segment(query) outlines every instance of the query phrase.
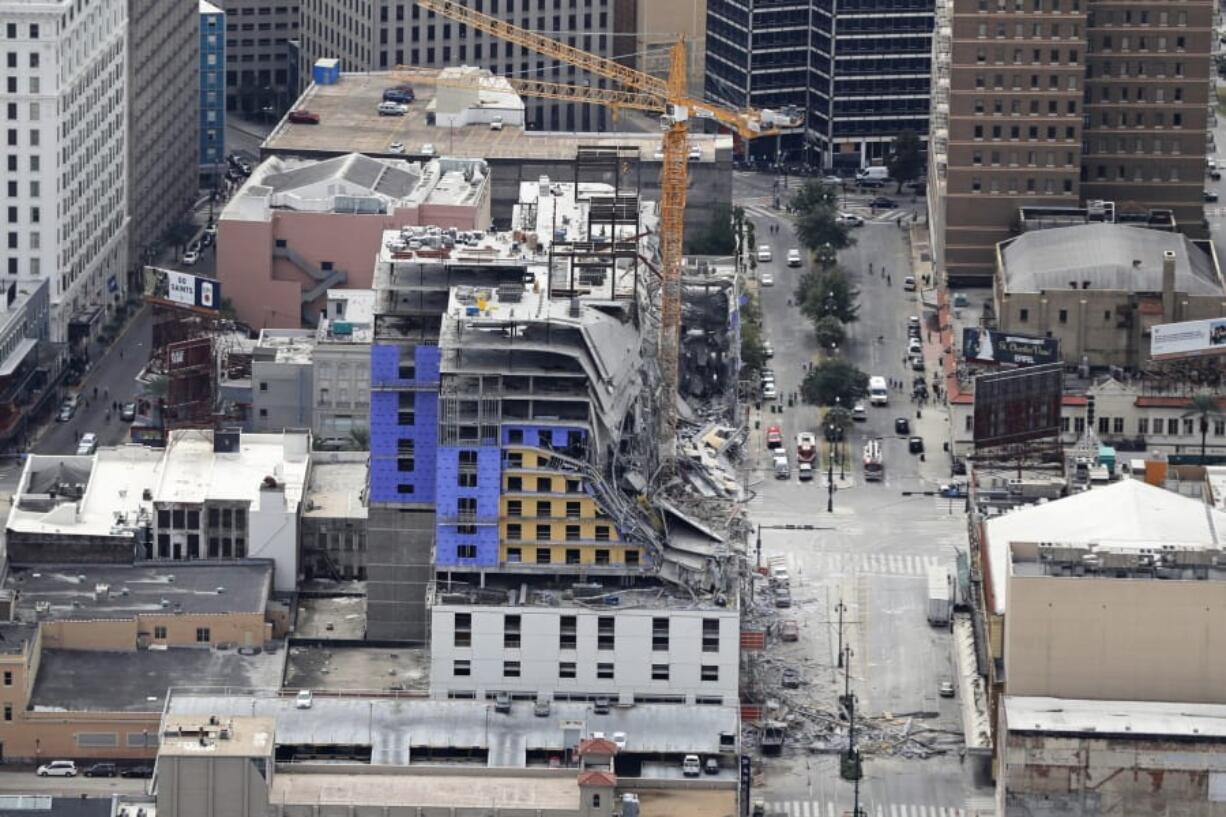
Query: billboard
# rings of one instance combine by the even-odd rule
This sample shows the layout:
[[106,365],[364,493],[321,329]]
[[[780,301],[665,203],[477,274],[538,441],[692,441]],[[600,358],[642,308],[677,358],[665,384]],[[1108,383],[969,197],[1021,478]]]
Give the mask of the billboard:
[[168,293],[167,297],[171,302],[185,306],[219,311],[221,302],[220,283],[213,279],[173,270],[167,270]]
[[1165,359],[1220,354],[1226,353],[1226,318],[1219,318],[1169,324],[1160,324],[1152,327],[1150,356],[1155,359]]
[[1057,339],[1026,336],[967,326],[963,331],[962,347],[964,359],[970,362],[1005,364],[1025,366],[1060,362],[1059,343]]
[[973,431],[975,449],[1054,437],[1059,434],[1063,388],[1063,364],[1055,363],[985,374],[975,378]]

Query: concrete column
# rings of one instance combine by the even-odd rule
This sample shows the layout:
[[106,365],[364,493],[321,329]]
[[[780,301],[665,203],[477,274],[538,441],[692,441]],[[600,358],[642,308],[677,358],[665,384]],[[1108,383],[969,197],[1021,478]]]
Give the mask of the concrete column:
[[1173,251],[1168,250],[1163,252],[1162,267],[1162,295],[1163,323],[1175,323],[1176,306],[1175,301],[1175,266],[1176,256]]

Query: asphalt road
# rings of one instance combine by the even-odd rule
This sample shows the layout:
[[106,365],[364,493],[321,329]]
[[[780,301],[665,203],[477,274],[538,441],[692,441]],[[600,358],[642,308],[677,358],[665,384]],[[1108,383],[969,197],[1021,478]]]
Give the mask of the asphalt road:
[[[52,777],[38,777],[31,766],[27,769],[17,770],[7,769],[0,772],[0,792],[8,794],[50,794],[58,796],[73,797],[85,794],[92,796],[107,795],[112,793],[133,794],[144,794],[149,781],[144,779],[116,778],[89,778],[80,775],[74,778]],[[84,768],[79,761],[78,768]]]
[[[943,410],[926,406],[918,420],[908,390],[892,392],[888,407],[870,408],[867,422],[857,423],[848,440],[848,466],[841,479],[836,465],[833,512],[828,512],[826,474],[810,483],[772,478],[764,444],[765,427],[779,424],[794,465],[796,433],[817,430],[818,411],[812,406],[787,406],[785,396],[799,391],[805,365],[820,360],[811,324],[789,302],[801,270],[785,267],[786,250],[797,246],[786,217],[760,201],[772,195],[773,177],[737,173],[733,194],[757,225],[758,242],[772,245],[774,260],[758,267],[773,272],[776,285],[760,289],[766,332],[776,351],[772,363],[784,408],[781,414],[764,409],[750,439],[758,456],[752,479],[756,495],[750,502],[751,519],[766,527],[761,531],[763,559],[778,558],[790,568],[794,606],[782,616],[799,619],[803,634],[798,646],[784,648],[784,659],[802,671],[816,706],[830,706],[846,680],[836,664],[839,640],[836,604],[845,604],[844,640],[851,647],[850,684],[862,713],[872,718],[907,713],[938,713],[922,721],[924,725],[959,730],[957,703],[937,696],[938,682],[954,674],[949,632],[929,627],[925,615],[928,566],[953,564],[956,548],[966,548],[965,519],[961,505],[929,496],[903,496],[903,491],[931,490],[948,478],[950,463],[940,446],[946,420]],[[911,214],[909,195],[905,207],[854,231],[858,242],[839,256],[860,291],[860,321],[851,325],[842,355],[868,373],[911,382],[913,374],[904,364],[907,317],[922,314],[918,293],[903,293],[902,278],[909,273],[909,247],[895,219]],[[860,795],[870,815],[925,815],[990,814],[984,807],[992,791],[970,779],[970,771],[955,754],[925,760],[890,757],[867,757]],[[814,817],[852,806],[851,784],[839,779],[836,756],[806,754],[802,748],[782,759],[766,759],[766,784],[752,795],[767,801],[769,813]],[[886,479],[866,484],[860,470],[859,453],[867,436],[883,437]],[[896,417],[906,417],[916,433],[931,441],[925,463],[907,451],[906,439],[893,433]],[[816,525],[823,531],[779,530],[770,525]],[[778,234],[769,232],[771,222],[781,225]],[[850,197],[849,211],[863,198]],[[882,280],[883,266],[892,283]]]

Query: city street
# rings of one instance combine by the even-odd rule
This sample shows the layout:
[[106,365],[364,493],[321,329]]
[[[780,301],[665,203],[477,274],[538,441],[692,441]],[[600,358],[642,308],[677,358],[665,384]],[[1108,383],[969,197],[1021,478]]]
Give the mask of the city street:
[[[776,285],[760,289],[766,333],[777,351],[772,361],[784,413],[755,412],[761,427],[751,430],[750,443],[758,455],[750,517],[763,526],[814,525],[825,529],[813,531],[762,529],[762,559],[779,558],[788,566],[795,606],[781,616],[799,619],[805,656],[801,669],[816,706],[830,709],[845,680],[838,664],[837,603],[845,604],[845,642],[852,647],[850,682],[862,717],[917,717],[916,726],[960,730],[957,701],[938,697],[938,682],[954,677],[949,631],[931,628],[926,619],[927,568],[938,565],[954,567],[955,551],[966,544],[963,504],[929,496],[903,496],[904,491],[932,491],[949,478],[951,460],[941,449],[945,411],[927,405],[919,418],[908,388],[914,374],[904,363],[908,316],[921,314],[918,293],[903,292],[902,280],[911,265],[906,233],[895,224],[896,214],[910,219],[909,208],[853,231],[858,243],[840,254],[840,262],[860,291],[860,320],[850,326],[843,356],[867,373],[903,381],[907,388],[892,390],[888,407],[868,407],[868,422],[857,423],[849,436],[847,468],[842,479],[836,466],[833,512],[828,514],[826,472],[810,483],[772,478],[763,436],[768,425],[780,425],[793,464],[797,432],[818,432],[817,408],[805,405],[787,406],[787,395],[799,391],[805,365],[820,361],[811,324],[790,301],[802,270],[785,266],[786,251],[798,246],[786,215],[755,202],[770,193],[773,176],[737,173],[734,203],[745,204],[757,226],[758,242],[772,245],[774,260],[757,268],[773,272]],[[870,816],[941,817],[992,813],[990,787],[975,787],[956,753],[925,760],[875,756],[866,753],[860,799]],[[767,802],[769,814],[821,817],[851,810],[852,785],[838,777],[838,755],[808,753],[796,746],[781,759],[764,759],[766,782],[752,795]],[[885,481],[865,483],[860,470],[860,451],[869,436],[883,438]],[[908,452],[906,439],[893,432],[897,417],[907,417],[913,430],[929,443],[925,462]],[[934,362],[938,351],[930,347],[925,354]]]

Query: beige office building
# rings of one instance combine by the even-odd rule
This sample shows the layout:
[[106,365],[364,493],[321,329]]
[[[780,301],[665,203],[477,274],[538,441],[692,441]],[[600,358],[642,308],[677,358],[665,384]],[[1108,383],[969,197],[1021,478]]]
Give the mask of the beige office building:
[[130,94],[129,110],[129,199],[132,219],[129,228],[129,263],[137,269],[150,261],[149,251],[193,204],[198,187],[198,146],[200,93],[199,4],[190,0],[128,0],[129,41],[130,53],[128,65]]
[[691,93],[699,95],[703,93],[705,70],[707,0],[670,0],[670,2],[639,2],[637,29],[639,40],[637,51],[638,68],[658,76],[666,76],[669,64],[669,53],[678,36],[684,37],[687,51],[687,74]]
[[1123,207],[1172,209],[1179,224],[1200,227],[1212,7],[1207,0],[1118,3],[1110,0],[939,0],[933,58],[933,149],[930,154],[930,214],[935,262],[953,284],[989,284],[994,268],[994,245],[1013,234],[1019,206],[1074,207],[1087,200],[1108,199]]

